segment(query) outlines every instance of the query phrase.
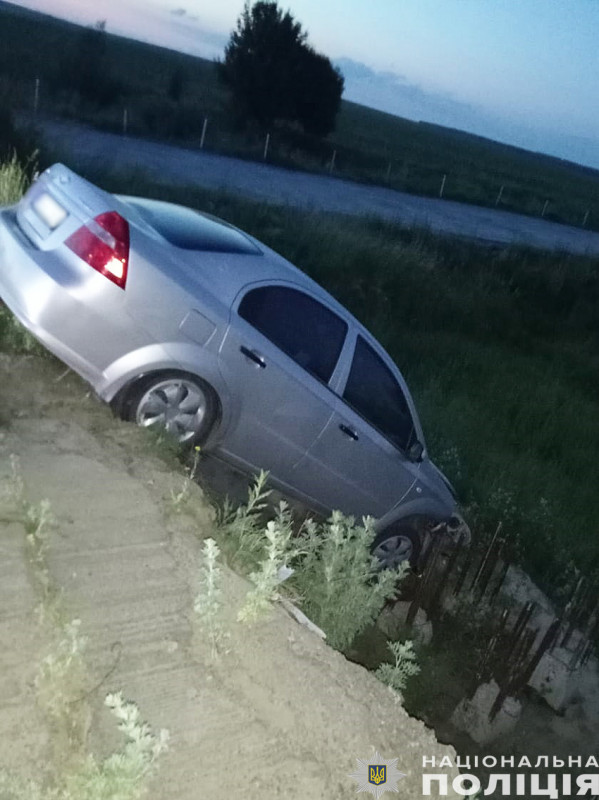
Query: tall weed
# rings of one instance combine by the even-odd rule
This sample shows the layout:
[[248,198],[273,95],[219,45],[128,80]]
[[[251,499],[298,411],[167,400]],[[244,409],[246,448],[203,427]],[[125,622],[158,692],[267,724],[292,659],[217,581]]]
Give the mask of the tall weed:
[[17,157],[16,153],[13,153],[11,157],[0,163],[0,205],[10,205],[17,202],[25,192],[30,182],[30,170],[25,167]]
[[347,649],[355,637],[377,618],[386,600],[393,596],[401,579],[409,568],[405,565],[396,571],[380,570],[370,550],[375,536],[371,519],[365,519],[361,525],[355,523],[354,518],[346,517],[336,510],[326,523],[312,526],[302,543],[305,553],[301,558],[292,582],[294,590],[302,597],[302,609],[316,624],[324,630],[331,645],[342,651]]
[[200,574],[200,582],[194,605],[194,610],[201,629],[207,637],[212,658],[216,657],[219,649],[226,635],[219,618],[222,607],[222,570],[218,562],[220,554],[220,549],[214,540],[210,538],[204,542],[202,552]]
[[262,532],[264,540],[264,553],[257,570],[253,572],[249,576],[254,585],[254,589],[249,592],[244,605],[239,612],[238,619],[244,622],[252,622],[267,613],[272,602],[277,598],[278,586],[281,581],[281,572],[297,559],[298,551],[293,545],[292,537],[293,533],[293,521],[289,509],[285,503],[281,502],[276,512],[275,518],[267,522]]

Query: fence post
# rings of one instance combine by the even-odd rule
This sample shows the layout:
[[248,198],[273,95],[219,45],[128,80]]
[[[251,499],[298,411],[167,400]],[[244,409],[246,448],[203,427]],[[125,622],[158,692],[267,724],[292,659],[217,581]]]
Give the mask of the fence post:
[[264,150],[263,156],[263,160],[266,160],[268,152],[270,139],[270,133],[267,133],[266,136]]
[[208,121],[208,117],[205,117],[203,123],[202,131],[201,135],[200,144],[200,149],[203,149],[204,146],[207,127]]
[[333,153],[329,168],[329,174],[332,174],[333,171],[335,166],[336,156],[337,150],[336,152],[336,148],[333,152]]
[[40,84],[40,78],[36,76],[34,87],[34,102],[33,106],[34,114],[37,115],[39,106]]
[[442,180],[439,193],[439,197],[442,198],[443,196],[447,176],[448,175],[444,174]]
[[495,202],[495,207],[497,207],[500,202],[501,201],[504,189],[504,188],[503,184],[500,188],[500,189]]
[[126,107],[123,110],[123,136],[127,136],[128,126],[128,111]]

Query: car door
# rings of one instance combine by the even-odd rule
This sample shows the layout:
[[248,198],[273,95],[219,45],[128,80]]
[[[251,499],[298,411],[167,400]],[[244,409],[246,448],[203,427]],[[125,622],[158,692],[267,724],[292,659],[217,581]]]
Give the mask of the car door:
[[335,409],[326,426],[295,470],[297,483],[305,493],[319,498],[329,508],[336,508],[359,517],[364,515],[381,516],[400,501],[415,483],[420,465],[409,459],[407,453],[417,439],[414,417],[397,373],[379,351],[358,333],[347,378],[335,405]]
[[261,284],[248,289],[234,307],[230,323],[219,352],[220,369],[238,403],[237,412],[224,437],[219,449],[225,456],[243,466],[269,470],[275,479],[287,485],[291,483],[295,467],[325,427],[333,412],[335,396],[327,386],[335,371],[348,329],[347,323],[329,308],[311,295],[293,286],[277,284]]

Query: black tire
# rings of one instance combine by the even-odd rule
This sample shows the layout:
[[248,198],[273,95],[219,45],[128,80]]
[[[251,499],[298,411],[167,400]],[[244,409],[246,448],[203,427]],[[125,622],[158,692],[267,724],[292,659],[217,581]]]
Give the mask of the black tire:
[[375,540],[372,547],[372,551],[383,568],[395,569],[401,562],[408,561],[411,567],[416,567],[422,548],[422,538],[415,528],[406,523],[397,523],[384,530]]
[[211,386],[201,378],[189,374],[172,371],[151,374],[135,383],[120,405],[120,414],[124,419],[134,422],[140,426],[167,431],[182,445],[198,445],[205,441],[213,426],[217,416],[218,406],[217,396]]

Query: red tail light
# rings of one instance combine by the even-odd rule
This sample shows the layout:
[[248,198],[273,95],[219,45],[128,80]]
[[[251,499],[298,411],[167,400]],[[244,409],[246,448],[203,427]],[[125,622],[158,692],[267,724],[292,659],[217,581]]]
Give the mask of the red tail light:
[[101,214],[80,228],[65,241],[65,245],[92,267],[121,288],[125,288],[127,276],[129,252],[129,226],[127,221],[115,211]]

